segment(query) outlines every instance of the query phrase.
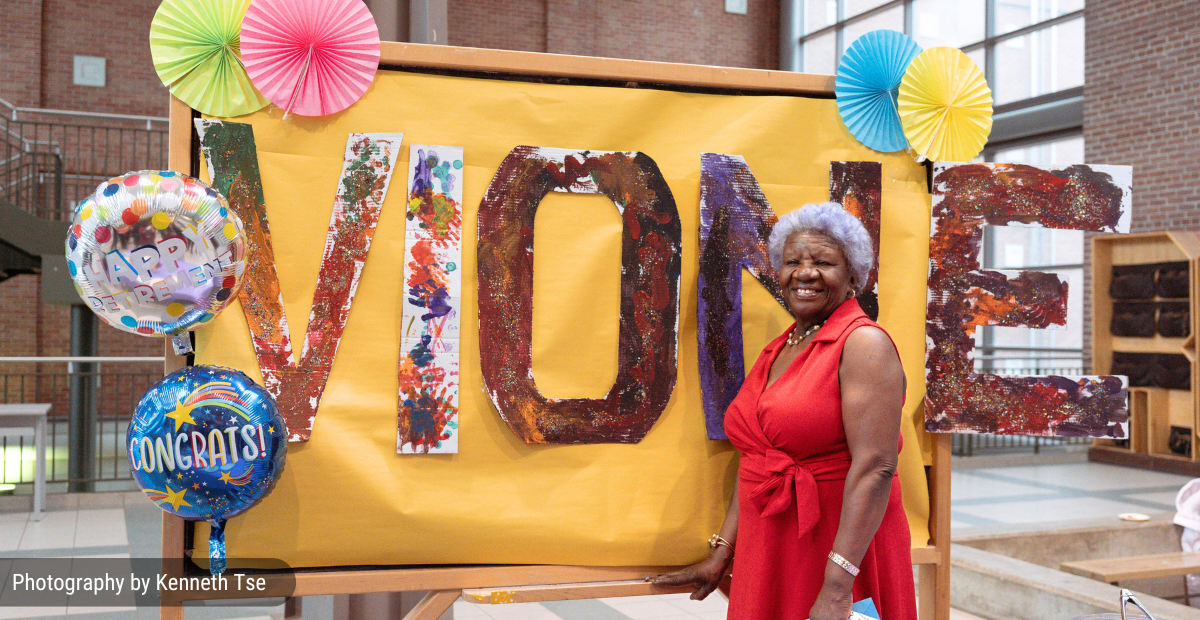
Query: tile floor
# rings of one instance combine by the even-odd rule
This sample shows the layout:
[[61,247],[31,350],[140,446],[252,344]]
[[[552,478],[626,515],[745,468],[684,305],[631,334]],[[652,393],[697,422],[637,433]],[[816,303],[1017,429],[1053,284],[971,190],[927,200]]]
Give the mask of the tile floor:
[[[1099,464],[1081,463],[957,469],[952,475],[952,533],[962,533],[979,526],[1100,518],[1126,512],[1155,513],[1174,512],[1174,496],[1188,477]],[[79,508],[48,512],[41,521],[32,521],[27,513],[0,513],[0,574],[6,559],[23,558],[108,556],[113,557],[155,557],[160,533],[160,512],[136,493],[99,495],[95,500],[79,499]],[[454,605],[454,617],[463,620],[714,620],[725,617],[726,602],[717,594],[702,602],[690,601],[685,594],[487,606],[459,602]],[[34,608],[0,607],[0,620],[24,618],[60,618],[106,620],[149,620],[158,616],[156,609]],[[186,620],[265,619],[280,618],[282,607],[244,608],[215,606],[185,608]],[[312,597],[304,602],[305,619],[332,620],[332,597]],[[953,620],[979,620],[956,609],[951,616]]]
[[952,501],[951,505],[952,535],[977,526],[1009,524],[1030,524],[1039,522],[1102,518],[1128,512],[1151,514],[1175,511],[1175,494],[1190,477],[1138,469],[1083,462],[1069,464],[960,469],[952,472]]

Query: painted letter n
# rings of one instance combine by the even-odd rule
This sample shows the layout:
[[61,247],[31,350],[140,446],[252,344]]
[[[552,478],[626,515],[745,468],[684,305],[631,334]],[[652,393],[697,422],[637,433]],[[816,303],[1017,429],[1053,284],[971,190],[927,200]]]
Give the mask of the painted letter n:
[[[747,269],[786,309],[786,304],[768,256],[768,239],[777,218],[744,159],[736,155],[705,153],[701,157],[701,219],[697,317],[699,370],[707,431],[709,439],[727,439],[722,425],[725,411],[738,392],[745,378],[742,330],[742,269]],[[841,204],[863,223],[873,241],[876,259],[860,302],[872,319],[877,318],[878,306],[876,284],[879,252],[881,193],[881,164],[877,162],[831,162],[829,198]]]

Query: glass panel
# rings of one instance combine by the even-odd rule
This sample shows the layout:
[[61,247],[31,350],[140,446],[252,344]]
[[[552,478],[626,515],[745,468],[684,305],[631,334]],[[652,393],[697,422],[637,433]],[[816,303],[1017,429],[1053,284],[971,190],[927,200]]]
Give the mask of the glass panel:
[[832,74],[836,72],[837,53],[836,46],[837,41],[835,32],[829,32],[804,42],[804,73]]
[[996,34],[1002,34],[1045,21],[1084,8],[1084,0],[996,0],[996,19],[997,23]]
[[997,151],[994,158],[995,162],[1015,163],[1068,165],[1084,162],[1084,142],[1082,136],[1039,144],[1029,145]]
[[804,31],[806,34],[834,24],[837,20],[837,0],[804,0],[805,16]]
[[985,71],[985,53],[984,48],[980,47],[965,54],[979,67],[981,71]]
[[1081,18],[1058,25],[1045,28],[998,43],[996,47],[996,83],[993,87],[996,105],[1080,86],[1084,84],[1084,23]]
[[985,0],[915,0],[913,6],[913,39],[925,49],[941,46],[960,47],[979,42],[985,38],[985,19],[986,7]]
[[845,25],[844,36],[845,45],[848,47],[859,37],[874,30],[887,29],[903,32],[904,24],[904,14],[903,5],[899,5],[853,23]]
[[993,255],[990,261],[981,261],[990,268],[999,269],[1020,269],[1050,265],[1078,264],[1083,262],[1083,251],[1084,235],[1083,231],[1007,226],[989,227],[987,233],[993,237]]
[[[845,0],[845,16],[848,18],[885,4],[892,0]],[[898,30],[903,30],[902,21]]]

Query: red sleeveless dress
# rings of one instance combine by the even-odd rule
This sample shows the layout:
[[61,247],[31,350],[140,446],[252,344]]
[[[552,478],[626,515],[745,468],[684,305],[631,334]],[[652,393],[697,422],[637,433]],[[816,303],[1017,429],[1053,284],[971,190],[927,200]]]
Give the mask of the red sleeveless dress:
[[[805,620],[820,590],[841,515],[845,479],[851,460],[843,426],[838,372],[844,343],[852,330],[865,325],[879,327],[864,314],[855,299],[848,300],[837,309],[779,379],[764,390],[773,363],[791,330],[771,342],[763,351],[725,415],[725,431],[741,455],[739,470],[739,521],[727,618],[743,620]],[[917,620],[911,558],[909,528],[902,504],[899,480],[894,477],[885,516],[864,557],[853,587],[853,601],[873,598],[883,620]]]

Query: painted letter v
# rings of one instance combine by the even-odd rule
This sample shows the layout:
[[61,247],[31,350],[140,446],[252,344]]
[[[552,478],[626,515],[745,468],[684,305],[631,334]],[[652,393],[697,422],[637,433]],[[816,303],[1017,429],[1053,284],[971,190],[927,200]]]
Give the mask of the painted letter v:
[[247,239],[247,268],[238,298],[246,317],[265,387],[275,398],[288,427],[289,442],[309,440],[319,405],[326,385],[397,159],[403,134],[350,134],[348,139],[303,348],[298,364],[293,353],[270,234],[252,125],[206,119],[195,120],[212,186],[227,197],[231,209],[241,218]]

